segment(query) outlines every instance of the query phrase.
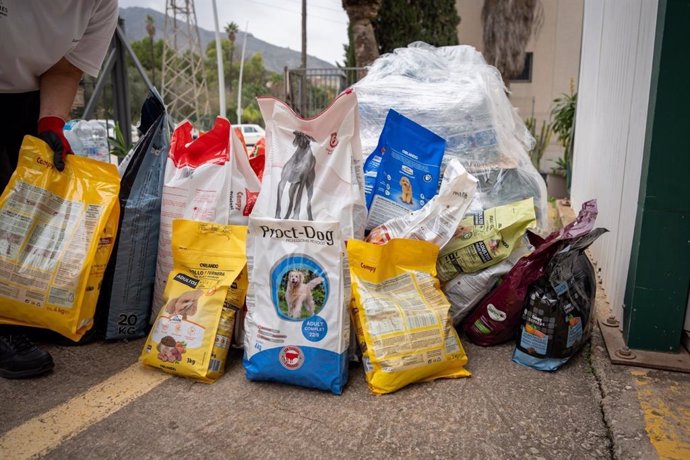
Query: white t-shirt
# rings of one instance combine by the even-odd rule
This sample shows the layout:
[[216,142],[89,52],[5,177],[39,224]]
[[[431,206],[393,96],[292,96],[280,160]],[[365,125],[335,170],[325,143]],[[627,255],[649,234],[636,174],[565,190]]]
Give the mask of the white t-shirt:
[[97,75],[112,38],[117,21],[118,8],[117,0],[0,0],[0,93],[15,93],[39,90],[39,76],[55,64],[63,57],[82,71],[94,77]]

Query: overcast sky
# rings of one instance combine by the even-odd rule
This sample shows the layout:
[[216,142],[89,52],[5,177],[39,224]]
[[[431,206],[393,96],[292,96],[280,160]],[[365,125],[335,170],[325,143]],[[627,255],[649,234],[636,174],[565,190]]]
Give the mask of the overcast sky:
[[[288,47],[297,51],[301,50],[301,0],[217,0],[219,23],[222,34],[224,25],[234,20],[243,31],[248,20],[248,31],[258,38],[275,45]],[[347,42],[347,15],[342,8],[341,0],[307,0],[307,53],[332,63],[344,61],[343,45]],[[209,30],[214,30],[212,0],[195,0],[198,25]],[[118,0],[122,8],[133,6],[148,7],[164,13],[166,0]]]

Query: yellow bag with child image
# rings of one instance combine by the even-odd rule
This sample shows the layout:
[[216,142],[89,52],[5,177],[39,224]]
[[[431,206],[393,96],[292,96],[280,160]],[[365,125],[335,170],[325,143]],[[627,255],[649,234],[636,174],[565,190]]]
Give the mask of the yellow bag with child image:
[[468,360],[462,345],[449,317],[450,304],[441,291],[436,276],[436,259],[439,249],[435,244],[419,240],[394,239],[383,245],[378,245],[355,240],[348,241],[347,248],[352,281],[352,294],[351,313],[362,352],[366,379],[372,392],[376,394],[390,393],[415,382],[446,378],[470,377],[470,373],[464,367]]
[[32,136],[25,136],[21,147],[18,165],[0,199],[0,324],[12,324],[50,329],[77,342],[93,325],[93,320],[102,280],[115,240],[119,218],[119,198],[120,179],[115,165],[69,154],[64,171],[60,172],[53,167],[53,152],[45,142]]
[[179,376],[194,378],[206,383],[212,383],[224,373],[226,359],[233,335],[236,314],[245,302],[247,285],[240,276],[246,265],[246,227],[177,219],[172,223],[172,245],[173,267],[168,279],[164,293],[164,306],[160,311],[145,344],[140,357],[141,362]]

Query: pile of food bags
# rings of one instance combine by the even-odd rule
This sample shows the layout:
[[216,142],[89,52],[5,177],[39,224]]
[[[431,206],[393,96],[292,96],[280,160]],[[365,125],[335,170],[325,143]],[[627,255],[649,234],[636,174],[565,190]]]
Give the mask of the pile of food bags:
[[517,261],[515,265],[503,278],[500,284],[485,297],[463,323],[464,332],[474,343],[485,346],[500,344],[514,338],[519,329],[519,340],[514,356],[514,361],[540,370],[555,371],[578,351],[589,338],[592,325],[592,312],[596,291],[596,281],[593,268],[583,251],[608,230],[601,228],[594,229],[594,225],[598,212],[596,201],[592,200],[583,204],[582,209],[575,220],[561,229],[553,232],[544,240],[533,234],[535,250]]
[[458,159],[468,171],[478,179],[478,199],[485,210],[531,197],[535,200],[535,208],[539,225],[544,227],[546,214],[546,191],[544,181],[529,159],[528,152],[533,145],[534,140],[508,99],[500,74],[495,67],[487,65],[480,52],[470,46],[434,47],[422,42],[416,42],[377,59],[368,70],[367,75],[354,86],[360,106],[362,147],[364,153],[375,152],[390,108],[430,130],[446,141],[444,164],[454,158]]
[[[153,92],[142,108],[142,137],[120,168],[121,180],[104,165],[99,178],[82,175],[84,158],[71,159],[62,177],[45,168],[43,180],[32,170],[49,160],[39,140],[26,138],[24,160],[0,201],[0,270],[8,274],[0,282],[0,322],[48,327],[77,341],[92,325],[98,288],[102,283],[98,320],[106,339],[130,339],[147,336],[140,362],[170,373],[211,383],[223,375],[231,346],[244,347],[243,365],[248,380],[288,383],[342,394],[349,378],[349,360],[361,360],[366,381],[374,394],[390,393],[416,382],[471,376],[458,330],[476,344],[491,345],[518,338],[513,361],[542,370],[555,370],[576,353],[589,338],[596,285],[592,268],[583,251],[606,230],[593,228],[597,203],[588,201],[575,222],[543,239],[531,230],[545,229],[545,186],[526,153],[534,141],[509,102],[498,71],[487,64],[474,48],[463,46],[436,48],[417,42],[378,59],[363,80],[344,92],[320,115],[305,120],[286,104],[273,98],[258,99],[267,134],[250,159],[240,134],[221,116],[210,130],[197,135],[188,120],[172,129],[160,97]],[[78,282],[70,287],[60,276],[22,291],[15,285],[34,272],[62,267],[71,260]],[[76,261],[66,249],[77,239],[62,238],[63,246],[46,246],[48,232],[57,229],[65,236],[78,235],[84,260]],[[99,196],[81,196],[73,184],[83,180],[107,182]],[[27,301],[45,312],[31,316],[26,309],[7,308]],[[32,211],[23,205],[36,197],[46,203]],[[91,219],[86,226],[77,224],[78,210]],[[44,211],[60,203],[56,218]]]

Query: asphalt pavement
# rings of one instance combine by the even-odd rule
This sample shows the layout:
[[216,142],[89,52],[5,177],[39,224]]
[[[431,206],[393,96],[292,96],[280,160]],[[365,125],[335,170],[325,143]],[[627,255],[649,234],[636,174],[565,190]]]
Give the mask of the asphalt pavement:
[[539,372],[511,362],[513,344],[482,349],[463,339],[473,377],[416,384],[392,394],[375,397],[368,389],[360,365],[350,367],[350,380],[342,396],[283,384],[249,382],[245,378],[239,349],[230,357],[226,374],[214,384],[199,383],[141,366],[136,362],[144,341],[97,343],[76,347],[43,344],[53,355],[57,366],[51,374],[33,380],[0,380],[0,459],[45,458],[58,459],[181,458],[276,458],[283,459],[338,458],[489,458],[572,459],[595,458],[640,459],[690,459],[690,375],[610,364],[600,332],[596,327],[591,344],[559,371],[552,373]]
[[349,384],[341,396],[282,384],[249,382],[245,379],[239,350],[232,355],[225,377],[210,385],[170,376],[136,364],[143,340],[128,343],[99,343],[78,347],[47,346],[56,360],[54,373],[38,379],[19,381],[0,380],[0,390],[4,394],[0,433],[0,459],[39,456],[45,458],[167,458],[172,455],[184,458],[360,458],[373,456],[415,458],[610,458],[613,447],[597,395],[598,385],[585,352],[556,373],[543,373],[511,363],[512,345],[481,349],[465,341],[472,378],[416,384],[390,395],[374,396],[368,389],[360,366],[352,366]]
[[487,458],[574,459],[605,458],[628,459],[690,459],[690,375],[611,365],[599,329],[595,326],[591,344],[556,373],[543,373],[511,362],[513,344],[482,349],[463,338],[472,377],[415,384],[389,395],[375,396],[368,390],[360,364],[350,367],[350,380],[342,396],[283,384],[250,382],[245,379],[240,350],[232,352],[225,375],[214,384],[204,384],[143,367],[137,361],[145,340],[110,343],[99,342],[77,347],[42,344],[55,358],[55,371],[43,377],[29,380],[0,380],[0,459],[46,458],[53,459],[187,458],[278,459],[345,458]]

